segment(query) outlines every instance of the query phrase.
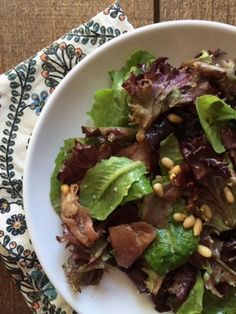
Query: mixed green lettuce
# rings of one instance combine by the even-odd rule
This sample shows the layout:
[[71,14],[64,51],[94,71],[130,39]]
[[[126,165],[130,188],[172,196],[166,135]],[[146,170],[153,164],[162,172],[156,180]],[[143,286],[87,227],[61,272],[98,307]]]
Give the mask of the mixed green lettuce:
[[127,104],[127,96],[125,92],[107,88],[108,89],[99,90],[95,93],[93,106],[91,111],[88,114],[93,120],[95,127],[126,127],[128,124],[128,114],[129,112]]
[[[150,193],[151,187],[145,179],[140,180],[147,171],[144,165],[141,161],[134,161],[124,157],[110,157],[109,159],[103,160],[92,168],[88,170],[86,176],[82,181],[80,187],[80,201],[82,205],[89,209],[92,217],[98,220],[105,220],[127,197],[126,201],[132,199],[137,196],[139,199],[145,195]],[[129,191],[131,188],[131,193],[129,196]],[[133,183],[136,186],[132,187]]]
[[144,51],[137,51],[128,58],[126,63],[124,67],[117,71],[110,71],[110,76],[112,83],[111,88],[102,89],[97,91],[95,94],[93,103],[91,111],[88,114],[92,119],[95,127],[126,127],[129,123],[128,118],[129,114],[128,101],[128,95],[122,86],[125,80],[128,79],[131,73],[138,74],[143,71],[141,65],[148,64],[155,60],[154,56],[148,52]]
[[125,80],[129,79],[130,75],[133,74],[137,75],[143,73],[143,66],[146,65],[150,65],[154,60],[155,62],[155,57],[150,53],[146,51],[139,50],[134,53],[128,58],[124,67],[123,67],[119,70],[114,70],[109,72],[110,77],[112,81],[112,88],[115,90],[123,90],[122,84],[123,84]]
[[151,194],[153,191],[153,189],[150,183],[150,182],[145,175],[144,175],[140,177],[139,181],[134,182],[131,186],[128,191],[128,195],[124,197],[121,204],[123,205],[124,204],[131,201],[140,199],[146,195]]
[[72,148],[75,146],[75,140],[76,139],[72,138],[64,141],[64,145],[60,150],[55,160],[55,165],[54,170],[51,176],[51,184],[50,197],[51,203],[55,211],[58,213],[60,212],[61,204],[61,188],[60,190],[61,183],[59,179],[58,178],[58,174],[64,161],[70,156]]
[[170,223],[168,229],[156,229],[157,236],[156,238],[149,248],[145,251],[144,257],[151,269],[161,276],[165,275],[167,273],[171,270],[184,263],[197,249],[199,238],[194,236],[192,229],[188,230],[184,229],[182,225]]
[[196,107],[201,124],[206,134],[208,139],[217,153],[221,153],[225,152],[225,148],[222,142],[221,135],[221,131],[222,129],[228,121],[236,119],[236,110],[231,107],[218,97],[213,95],[205,95],[197,98],[196,103]]
[[[150,293],[156,308],[159,312],[172,310],[177,314],[236,314],[235,284],[236,280],[236,175],[236,123],[236,98],[235,61],[226,59],[225,53],[218,50],[214,52],[205,51],[176,68],[169,64],[166,57],[155,59],[153,55],[145,51],[137,51],[128,58],[124,66],[119,70],[109,71],[111,82],[110,87],[95,92],[92,108],[88,114],[93,120],[94,128],[83,126],[84,139],[70,139],[65,141],[55,161],[55,168],[51,178],[51,203],[63,220],[63,236],[57,239],[62,242],[66,242],[73,247],[72,254],[64,267],[70,284],[79,291],[81,285],[98,284],[108,263],[119,266],[136,284],[140,291]],[[198,236],[194,236],[193,228],[185,229],[182,222],[176,222],[173,214],[178,212],[200,218],[203,225],[203,232]],[[171,181],[169,170],[163,166],[161,160],[164,156],[170,158],[175,165],[181,165],[181,172]],[[65,199],[72,202],[77,211],[67,217],[61,202]],[[212,258],[199,256],[198,243],[208,247],[212,252]],[[168,118],[169,113],[181,115],[182,123],[173,123]],[[72,187],[68,195],[61,195],[60,187],[62,183]],[[228,203],[224,191],[225,186],[230,189],[234,201]],[[153,187],[155,183],[159,183],[163,190],[163,195],[157,193]],[[80,239],[84,237],[92,239],[86,247]],[[202,207],[204,203],[210,208],[207,216]]]

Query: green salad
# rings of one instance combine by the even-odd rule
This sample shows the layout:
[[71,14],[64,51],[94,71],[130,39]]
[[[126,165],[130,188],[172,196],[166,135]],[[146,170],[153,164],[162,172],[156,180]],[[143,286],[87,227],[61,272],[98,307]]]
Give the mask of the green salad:
[[158,312],[172,311],[178,314],[236,314],[236,127],[236,63],[220,50],[202,52],[191,59],[185,61],[177,68],[171,65],[166,57],[156,57],[146,51],[137,51],[131,55],[121,69],[109,71],[111,83],[109,87],[96,91],[89,115],[93,121],[93,127],[82,126],[83,137],[66,139],[55,160],[55,167],[51,177],[51,187],[50,196],[52,205],[61,218],[63,233],[56,238],[70,248],[70,257],[63,266],[71,287],[76,291],[80,291],[82,286],[99,284],[105,270],[115,266],[127,275],[141,293],[148,294]]

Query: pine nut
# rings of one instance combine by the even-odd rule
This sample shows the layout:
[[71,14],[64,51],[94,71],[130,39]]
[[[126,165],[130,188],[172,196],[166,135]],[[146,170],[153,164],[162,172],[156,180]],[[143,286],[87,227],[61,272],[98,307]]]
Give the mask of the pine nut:
[[198,249],[197,250],[199,254],[206,258],[208,258],[212,257],[212,251],[207,247],[203,245],[198,245]]
[[212,217],[212,212],[210,206],[206,204],[204,204],[200,207],[200,211],[204,213],[204,219],[207,221],[211,219]]
[[180,165],[175,165],[169,172],[170,175],[173,174],[177,175],[181,170]]
[[161,160],[161,164],[166,168],[168,169],[172,169],[174,165],[174,163],[171,159],[167,157],[163,157]]
[[186,229],[189,229],[193,227],[195,223],[195,217],[193,215],[189,215],[191,216],[186,217],[183,223],[183,227]]
[[232,202],[233,204],[235,200],[234,196],[229,188],[229,187],[226,186],[224,189],[224,192],[225,198],[227,202],[232,204]]
[[171,113],[173,114],[169,114],[167,117],[168,120],[172,123],[181,123],[183,122],[183,118],[178,115]]
[[231,177],[230,180],[232,184],[232,185],[236,185],[236,177]]
[[145,130],[143,129],[139,129],[137,133],[136,134],[136,138],[137,142],[142,142],[145,138]]
[[170,181],[172,181],[176,176],[176,174],[172,173],[170,176]]
[[163,187],[161,183],[156,183],[153,185],[153,189],[156,194],[160,197],[163,197],[164,193]]
[[200,218],[196,218],[193,228],[194,237],[195,236],[199,236],[202,232],[202,220]]
[[62,184],[61,187],[61,192],[65,195],[67,195],[68,194],[70,189],[69,185],[66,184]]
[[186,216],[185,214],[179,213],[174,213],[173,215],[173,219],[178,222],[183,222],[185,220]]

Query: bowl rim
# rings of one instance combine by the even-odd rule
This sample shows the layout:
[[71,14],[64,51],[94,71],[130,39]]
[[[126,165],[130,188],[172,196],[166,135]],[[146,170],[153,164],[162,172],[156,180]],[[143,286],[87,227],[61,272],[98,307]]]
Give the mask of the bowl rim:
[[[26,155],[24,167],[23,182],[23,203],[27,227],[28,229],[30,238],[38,259],[45,273],[48,277],[50,281],[58,292],[64,299],[63,293],[61,293],[61,289],[57,285],[48,268],[42,253],[38,248],[37,243],[37,235],[34,231],[31,217],[33,216],[33,212],[29,205],[30,199],[28,191],[31,166],[33,162],[32,154],[38,138],[40,134],[41,126],[43,124],[44,118],[50,110],[54,107],[53,105],[58,97],[62,94],[64,90],[76,74],[81,70],[93,59],[95,55],[100,55],[111,46],[118,45],[121,41],[128,40],[130,37],[137,36],[141,33],[150,31],[156,29],[167,29],[175,26],[182,27],[209,27],[215,29],[225,30],[236,34],[236,26],[231,25],[224,23],[206,20],[193,20],[188,19],[184,20],[175,20],[160,22],[143,26],[123,34],[107,42],[101,46],[96,48],[92,51],[82,60],[72,68],[70,72],[64,77],[48,100],[33,129]],[[73,309],[73,305],[66,299],[65,300]]]

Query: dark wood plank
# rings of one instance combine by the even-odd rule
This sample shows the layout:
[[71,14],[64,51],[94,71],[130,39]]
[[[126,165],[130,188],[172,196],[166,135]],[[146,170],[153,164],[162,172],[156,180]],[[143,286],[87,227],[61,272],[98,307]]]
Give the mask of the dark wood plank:
[[217,21],[234,25],[236,25],[236,2],[233,0],[203,0],[205,1],[197,0],[171,0],[173,1],[165,0],[159,0],[160,12],[160,21],[174,20],[181,19],[197,19]]
[[16,288],[15,284],[12,279],[9,272],[6,269],[2,262],[0,260],[0,313],[5,314],[28,314],[32,313],[29,309],[21,295],[20,291]]
[[[25,0],[12,1],[4,0],[0,0],[0,43],[0,73],[15,65],[43,48],[71,29],[78,26],[111,4],[113,0],[82,0],[78,1],[70,0],[65,1],[45,0],[35,0],[31,1]],[[141,0],[122,0],[119,2],[129,18],[130,22],[136,27],[153,23],[153,0],[146,0],[145,3]]]

